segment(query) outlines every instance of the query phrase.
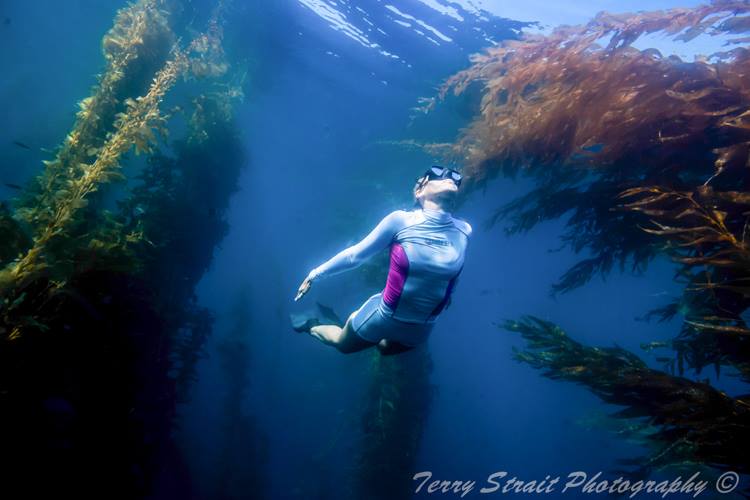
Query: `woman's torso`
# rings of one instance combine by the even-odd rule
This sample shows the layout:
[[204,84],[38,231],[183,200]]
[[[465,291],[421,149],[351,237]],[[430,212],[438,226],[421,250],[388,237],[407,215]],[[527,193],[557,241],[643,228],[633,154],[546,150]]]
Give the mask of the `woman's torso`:
[[402,321],[413,323],[433,322],[446,305],[463,266],[469,231],[468,224],[446,212],[431,210],[417,210],[406,213],[404,227],[397,232],[393,239],[390,250],[390,263],[388,276],[380,305],[381,312],[387,316]]

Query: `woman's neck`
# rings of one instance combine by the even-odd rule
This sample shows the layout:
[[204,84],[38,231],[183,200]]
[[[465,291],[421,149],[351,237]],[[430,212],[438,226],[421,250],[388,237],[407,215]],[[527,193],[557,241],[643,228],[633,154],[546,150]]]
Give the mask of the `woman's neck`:
[[446,210],[444,206],[431,200],[424,200],[422,207],[425,210],[431,210],[441,212],[448,212],[448,210]]

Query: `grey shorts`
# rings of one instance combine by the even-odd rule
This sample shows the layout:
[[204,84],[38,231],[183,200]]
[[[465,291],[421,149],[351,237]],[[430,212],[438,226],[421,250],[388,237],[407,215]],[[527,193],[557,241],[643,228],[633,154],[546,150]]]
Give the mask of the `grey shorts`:
[[354,314],[351,321],[351,327],[360,337],[367,341],[376,343],[383,339],[392,340],[408,346],[415,346],[426,341],[434,326],[434,322],[428,323],[408,323],[386,316],[379,308],[382,292],[371,296]]

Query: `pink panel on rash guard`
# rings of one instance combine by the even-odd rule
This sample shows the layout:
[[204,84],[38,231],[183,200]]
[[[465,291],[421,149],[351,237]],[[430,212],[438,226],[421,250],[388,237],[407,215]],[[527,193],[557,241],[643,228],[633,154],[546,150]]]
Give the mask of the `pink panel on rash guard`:
[[408,258],[403,248],[400,244],[396,243],[392,245],[390,253],[390,263],[388,275],[385,288],[383,292],[383,302],[392,309],[395,309],[401,296],[408,273],[409,265]]

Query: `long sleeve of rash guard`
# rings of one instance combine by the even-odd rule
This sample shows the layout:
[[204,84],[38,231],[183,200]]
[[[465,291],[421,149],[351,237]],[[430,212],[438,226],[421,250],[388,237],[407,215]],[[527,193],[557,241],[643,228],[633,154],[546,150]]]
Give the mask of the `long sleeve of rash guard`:
[[371,257],[389,246],[396,233],[404,227],[405,212],[400,209],[389,214],[379,222],[377,226],[360,242],[343,250],[326,262],[312,270],[308,275],[308,279],[313,280],[343,272],[357,267]]

